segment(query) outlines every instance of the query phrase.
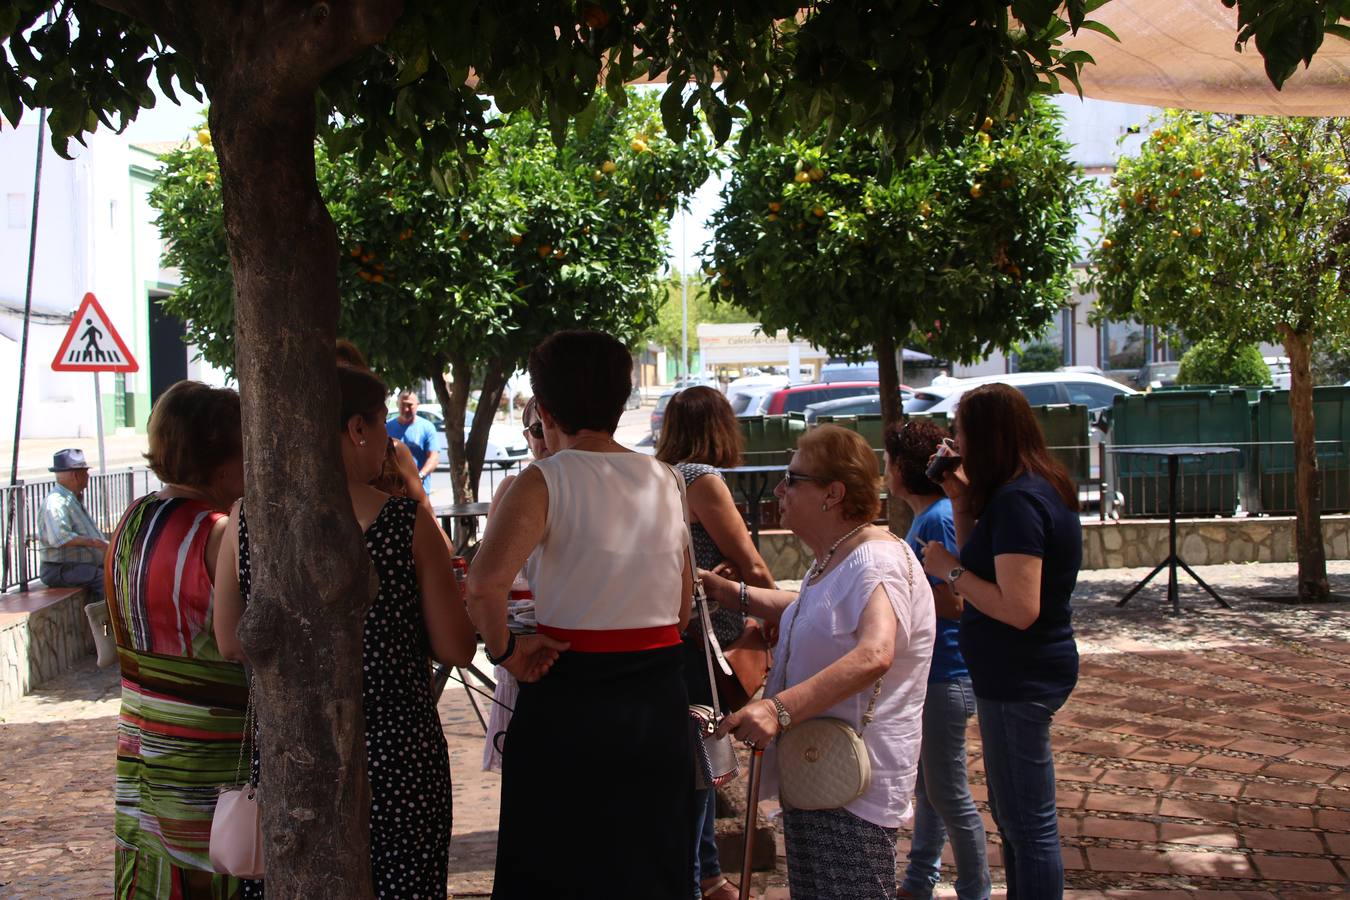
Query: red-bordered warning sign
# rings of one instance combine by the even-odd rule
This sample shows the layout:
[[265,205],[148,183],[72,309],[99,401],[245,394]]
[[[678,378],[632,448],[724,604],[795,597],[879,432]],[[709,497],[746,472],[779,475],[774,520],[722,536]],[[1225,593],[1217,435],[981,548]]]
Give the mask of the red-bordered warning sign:
[[52,363],[52,369],[56,371],[99,372],[137,372],[139,366],[93,294],[86,293]]

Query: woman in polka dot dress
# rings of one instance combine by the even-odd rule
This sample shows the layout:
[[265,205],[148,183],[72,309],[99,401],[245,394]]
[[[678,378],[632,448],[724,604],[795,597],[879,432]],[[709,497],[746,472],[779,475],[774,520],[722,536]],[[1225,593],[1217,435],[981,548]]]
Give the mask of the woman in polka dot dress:
[[[451,782],[447,746],[430,690],[429,656],[451,665],[466,665],[476,649],[474,633],[452,573],[449,552],[430,513],[412,499],[392,497],[368,485],[380,472],[388,439],[384,428],[386,387],[370,372],[339,366],[342,401],[340,444],[353,507],[379,580],[379,590],[366,617],[362,665],[367,767],[371,790],[370,828],[372,874],[376,898],[445,898],[451,825]],[[237,539],[224,541],[222,567],[225,574],[216,588],[216,636],[226,658],[245,658],[235,632],[250,590],[248,530],[242,508],[230,521],[237,524]],[[262,897],[262,882],[245,883],[244,897]]]

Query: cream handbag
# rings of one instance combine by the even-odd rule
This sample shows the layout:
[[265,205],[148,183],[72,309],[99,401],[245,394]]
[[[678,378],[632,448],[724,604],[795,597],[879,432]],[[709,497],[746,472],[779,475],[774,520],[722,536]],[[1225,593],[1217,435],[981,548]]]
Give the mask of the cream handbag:
[[258,786],[252,779],[240,784],[245,744],[251,744],[254,732],[253,685],[251,679],[244,728],[235,780],[237,786],[220,791],[211,824],[208,854],[213,869],[218,873],[246,879],[261,879],[264,875],[264,860],[261,813],[258,801]]
[[[779,796],[784,807],[808,810],[841,808],[862,796],[870,785],[871,772],[869,755],[861,734],[874,718],[875,707],[882,687],[882,679],[874,684],[868,705],[861,719],[861,728],[857,731],[847,722],[838,718],[818,717],[794,725],[776,738],[776,754],[779,778]],[[782,663],[785,674],[798,615],[794,615],[785,643]],[[907,546],[905,552],[907,581],[913,590],[913,563]],[[799,613],[806,590],[805,582],[797,602]]]
[[100,669],[108,667],[118,661],[117,645],[112,634],[107,602],[98,601],[85,605],[84,612],[90,628],[97,654],[97,665]]

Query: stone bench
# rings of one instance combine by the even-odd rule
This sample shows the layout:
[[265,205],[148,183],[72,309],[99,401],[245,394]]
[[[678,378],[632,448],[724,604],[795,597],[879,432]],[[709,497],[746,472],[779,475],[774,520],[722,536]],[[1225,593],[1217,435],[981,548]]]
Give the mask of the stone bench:
[[94,654],[94,644],[84,611],[88,593],[83,588],[46,587],[25,592],[12,592],[0,596],[0,712],[39,685],[79,664]]

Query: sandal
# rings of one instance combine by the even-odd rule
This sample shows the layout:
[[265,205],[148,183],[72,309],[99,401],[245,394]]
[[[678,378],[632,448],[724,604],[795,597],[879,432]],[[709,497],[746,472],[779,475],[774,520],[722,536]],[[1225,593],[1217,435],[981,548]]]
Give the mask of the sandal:
[[718,880],[711,886],[701,888],[702,897],[706,900],[739,900],[739,889],[724,876],[719,876]]

